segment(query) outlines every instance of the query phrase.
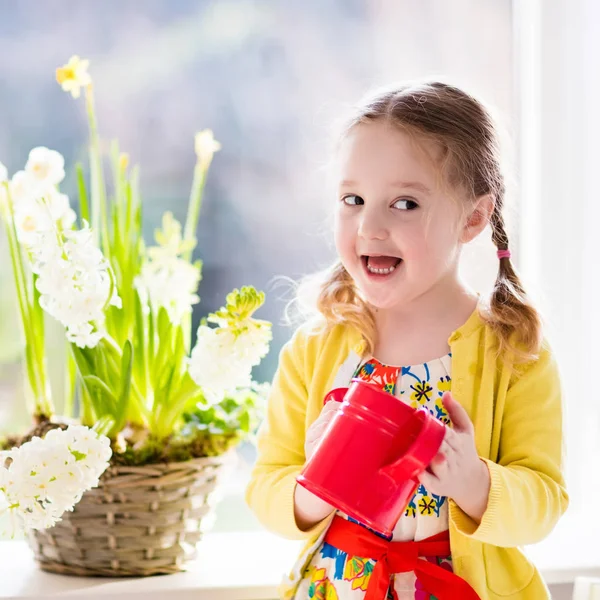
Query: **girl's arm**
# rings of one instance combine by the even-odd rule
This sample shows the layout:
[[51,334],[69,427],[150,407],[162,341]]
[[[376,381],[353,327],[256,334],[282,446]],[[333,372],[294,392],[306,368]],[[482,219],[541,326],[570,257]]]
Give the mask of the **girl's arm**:
[[311,530],[330,515],[334,511],[334,507],[319,498],[298,484],[295,489],[294,497],[295,515],[297,525],[303,532]]
[[505,547],[514,547],[538,542],[548,535],[568,506],[568,500],[563,473],[563,435],[561,385],[557,366],[549,350],[544,347],[539,356],[508,390],[504,406],[498,462],[483,459],[489,471],[490,487],[487,506],[479,524],[472,519],[455,504],[451,504],[450,518],[460,532],[484,543]]
[[306,336],[299,330],[282,349],[268,402],[267,414],[258,434],[258,455],[246,493],[246,501],[259,520],[266,528],[287,538],[300,539],[313,536],[326,525],[324,520],[333,509],[296,484],[296,477],[301,471],[305,461],[304,449],[306,404],[308,398],[306,365],[304,359],[306,355]]

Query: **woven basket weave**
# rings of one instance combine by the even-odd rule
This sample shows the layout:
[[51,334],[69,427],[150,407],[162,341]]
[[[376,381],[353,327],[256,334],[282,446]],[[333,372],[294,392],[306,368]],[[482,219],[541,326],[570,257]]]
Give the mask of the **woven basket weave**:
[[223,456],[193,459],[188,461],[140,466],[111,466],[102,476],[99,486],[85,493],[73,512],[66,512],[58,523],[50,529],[40,531],[32,530],[28,532],[29,543],[41,568],[49,572],[86,576],[142,576],[173,573],[182,570],[185,561],[195,558],[196,547],[211,511],[211,494],[215,489],[225,468],[231,464],[233,456],[229,453]]

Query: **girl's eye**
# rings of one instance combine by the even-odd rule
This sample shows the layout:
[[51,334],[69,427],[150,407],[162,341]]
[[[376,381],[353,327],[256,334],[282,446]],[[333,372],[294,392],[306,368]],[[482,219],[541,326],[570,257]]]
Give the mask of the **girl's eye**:
[[410,211],[413,210],[418,207],[418,205],[415,201],[408,199],[402,199],[395,202],[393,205],[401,210],[406,210]]
[[355,195],[347,195],[342,198],[342,202],[343,202],[347,205],[351,206],[358,205],[362,205],[364,204],[364,200],[359,196]]

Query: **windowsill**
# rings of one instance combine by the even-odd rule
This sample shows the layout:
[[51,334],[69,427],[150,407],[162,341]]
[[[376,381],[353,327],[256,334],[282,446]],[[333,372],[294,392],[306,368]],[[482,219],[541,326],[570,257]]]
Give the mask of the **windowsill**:
[[[198,547],[199,555],[186,572],[160,577],[138,578],[87,578],[63,576],[45,573],[38,569],[28,546],[24,541],[0,541],[0,597],[20,599],[45,597],[86,598],[135,598],[193,600],[272,600],[277,598],[277,589],[282,574],[292,566],[302,542],[284,540],[264,532],[208,533]],[[547,541],[528,548],[527,552],[538,566],[548,584],[572,583],[576,576],[600,576],[600,557],[593,552],[599,532],[593,527],[575,528],[573,519],[566,516]]]
[[583,511],[583,518],[571,512],[566,513],[559,522],[550,536],[545,540],[537,544],[525,548],[526,553],[539,569],[544,579],[548,585],[573,583],[576,577],[600,577],[600,555],[597,550],[597,541],[600,535],[600,521],[594,516]]

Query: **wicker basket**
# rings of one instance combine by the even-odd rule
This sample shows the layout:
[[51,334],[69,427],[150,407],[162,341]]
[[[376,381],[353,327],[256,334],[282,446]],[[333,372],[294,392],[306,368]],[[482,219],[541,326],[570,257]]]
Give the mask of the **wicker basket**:
[[223,472],[233,461],[232,453],[223,456],[195,459],[178,463],[153,464],[142,466],[112,466],[103,475],[99,486],[85,493],[73,512],[67,512],[54,527],[41,531],[32,530],[28,532],[29,543],[41,568],[49,572],[86,576],[142,576],[173,573],[182,570],[185,561],[195,558],[196,545],[206,527],[212,507],[215,489]]

